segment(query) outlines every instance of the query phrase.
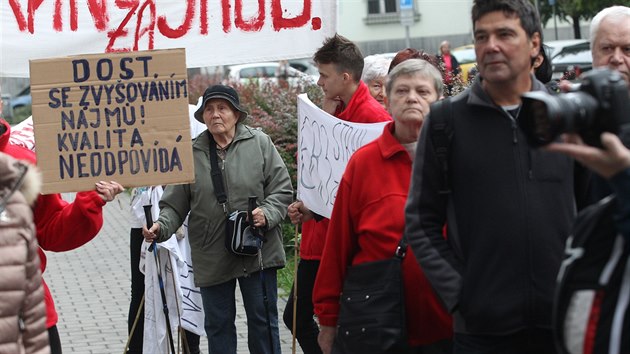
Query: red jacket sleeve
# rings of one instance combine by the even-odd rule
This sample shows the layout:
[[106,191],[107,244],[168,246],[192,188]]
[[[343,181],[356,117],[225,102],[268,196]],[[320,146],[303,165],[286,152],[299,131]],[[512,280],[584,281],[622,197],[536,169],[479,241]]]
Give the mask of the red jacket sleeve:
[[77,193],[74,203],[69,203],[63,200],[59,194],[41,195],[38,199],[34,211],[34,219],[36,223],[37,237],[40,247],[48,251],[60,252],[72,250],[85,244],[94,238],[101,229],[103,222],[102,207],[106,204],[95,191]]
[[[321,261],[316,278],[313,294],[314,311],[318,318],[321,325],[328,326],[336,326],[339,312],[339,301],[347,268],[351,263],[358,247],[357,237],[352,223],[354,219],[351,214],[350,205],[352,204],[350,188],[344,177],[341,182],[336,197],[327,233]],[[349,164],[344,175],[348,174],[351,168]]]

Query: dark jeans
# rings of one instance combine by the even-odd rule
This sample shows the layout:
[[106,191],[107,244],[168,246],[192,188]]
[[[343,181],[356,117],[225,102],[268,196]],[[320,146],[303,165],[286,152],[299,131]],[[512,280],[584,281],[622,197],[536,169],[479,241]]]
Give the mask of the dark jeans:
[[[319,328],[313,317],[314,315],[312,296],[314,284],[318,269],[320,264],[320,260],[307,260],[303,259],[299,261],[297,272],[297,291],[296,314],[296,337],[299,344],[305,354],[320,354],[322,353],[317,340],[319,332]],[[293,313],[295,284],[291,290],[283,315],[284,324],[293,332]]]
[[[144,241],[142,234],[142,229],[136,228],[132,228],[130,234],[131,285],[131,299],[128,316],[128,333],[130,333],[138,311],[140,312],[136,327],[129,343],[127,354],[141,354],[143,350],[144,311],[140,306],[145,289],[144,284],[145,279],[144,274],[140,272],[139,267],[141,248]],[[200,337],[192,332],[185,331],[185,335],[188,346],[190,350],[190,354],[197,354],[201,352],[199,347]],[[174,342],[177,335],[173,332]]]
[[[443,340],[426,345],[415,347],[399,348],[395,348],[381,354],[453,354],[453,341],[450,339]],[[341,346],[339,342],[335,338],[335,341],[333,345],[332,354],[348,354]],[[538,354],[536,353],[530,353],[533,354]]]
[[51,351],[51,354],[62,354],[62,349],[59,335],[58,330],[56,325],[49,328],[48,327],[49,343]]
[[137,354],[142,353],[143,341],[144,315],[144,308],[139,308],[144,294],[144,274],[139,270],[139,266],[141,251],[141,247],[144,240],[142,233],[142,229],[138,228],[132,228],[130,232],[131,289],[131,298],[128,316],[128,333],[130,333],[135,319],[137,315],[138,311],[140,311],[136,327],[131,337],[127,354]]
[[[276,269],[265,269],[262,273],[258,272],[219,284],[207,287],[201,287],[201,291],[205,316],[205,330],[207,335],[210,354],[237,354],[237,335],[235,323],[236,313],[235,291],[237,279],[241,293],[247,321],[248,333],[248,354],[277,354],[281,353],[279,336],[277,302],[277,278]],[[263,300],[266,292],[267,301]],[[265,292],[262,287],[263,282],[265,286]]]
[[556,354],[552,331],[544,329],[526,329],[512,334],[499,336],[479,335],[455,334],[454,339],[454,347],[453,354]]

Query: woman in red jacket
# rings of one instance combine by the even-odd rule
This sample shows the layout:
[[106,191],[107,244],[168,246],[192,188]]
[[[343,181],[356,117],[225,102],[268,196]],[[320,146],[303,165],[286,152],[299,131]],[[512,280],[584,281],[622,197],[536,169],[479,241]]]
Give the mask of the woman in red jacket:
[[[392,257],[403,234],[405,219],[404,210],[410,181],[412,162],[418,137],[430,104],[438,99],[442,90],[442,82],[440,72],[425,60],[411,59],[396,66],[389,75],[387,86],[386,103],[394,121],[386,126],[381,136],[356,151],[349,161],[338,189],[313,294],[314,308],[320,324],[319,344],[325,354],[330,353],[333,347],[339,310],[339,299],[348,266],[385,259]],[[413,353],[430,351],[437,353],[450,353],[452,330],[451,318],[439,302],[412,253],[409,249],[403,261],[403,275],[408,337],[408,343]]]
[[[34,219],[36,227],[36,235],[39,246],[40,268],[43,275],[46,265],[46,257],[43,250],[58,252],[73,250],[85,244],[94,238],[101,229],[103,222],[102,208],[108,202],[113,200],[115,196],[124,190],[122,186],[115,182],[98,182],[94,191],[78,192],[73,203],[69,203],[63,200],[59,194],[39,195],[34,208]],[[36,163],[35,155],[31,150],[9,143],[11,131],[10,125],[0,118],[0,151],[21,160],[25,160],[33,164]],[[61,354],[61,344],[56,325],[58,318],[50,291],[45,282],[43,282],[47,316],[46,326],[48,330],[52,354]]]

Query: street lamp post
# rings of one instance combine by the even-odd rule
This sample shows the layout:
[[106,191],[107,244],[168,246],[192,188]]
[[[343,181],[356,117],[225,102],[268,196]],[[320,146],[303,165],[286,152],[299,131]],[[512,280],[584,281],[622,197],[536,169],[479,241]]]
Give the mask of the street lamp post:
[[555,39],[558,40],[558,31],[557,27],[556,10],[556,1],[554,0],[548,0],[549,5],[552,7],[552,14],[554,21],[554,27],[555,35]]
[[401,25],[405,26],[405,42],[407,48],[411,47],[410,40],[410,26],[414,24],[414,19],[413,0],[399,0],[400,16]]

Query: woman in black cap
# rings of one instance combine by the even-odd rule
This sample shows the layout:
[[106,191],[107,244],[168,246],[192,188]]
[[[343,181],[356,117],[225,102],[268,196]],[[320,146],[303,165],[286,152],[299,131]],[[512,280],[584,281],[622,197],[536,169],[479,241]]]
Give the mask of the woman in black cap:
[[[193,140],[193,153],[195,172],[195,183],[168,186],[160,202],[160,216],[150,229],[144,228],[143,233],[147,241],[163,241],[175,232],[189,212],[189,234],[196,285],[201,288],[205,318],[205,328],[209,344],[209,352],[225,354],[236,353],[235,302],[235,288],[237,279],[242,294],[248,325],[248,345],[250,353],[280,353],[277,306],[277,285],[276,270],[286,265],[280,225],[292,200],[293,191],[287,168],[269,136],[260,130],[249,127],[243,123],[248,114],[240,104],[238,93],[231,87],[223,85],[213,85],[205,91],[201,107],[195,113],[195,118],[206,125],[208,130]],[[248,199],[253,196],[257,197],[258,205],[252,212],[253,226],[262,232],[263,240],[260,256],[248,256],[236,255],[228,250],[225,245],[227,216],[234,211],[248,210]],[[227,199],[226,203],[220,204],[212,178],[211,157],[216,156]]]

